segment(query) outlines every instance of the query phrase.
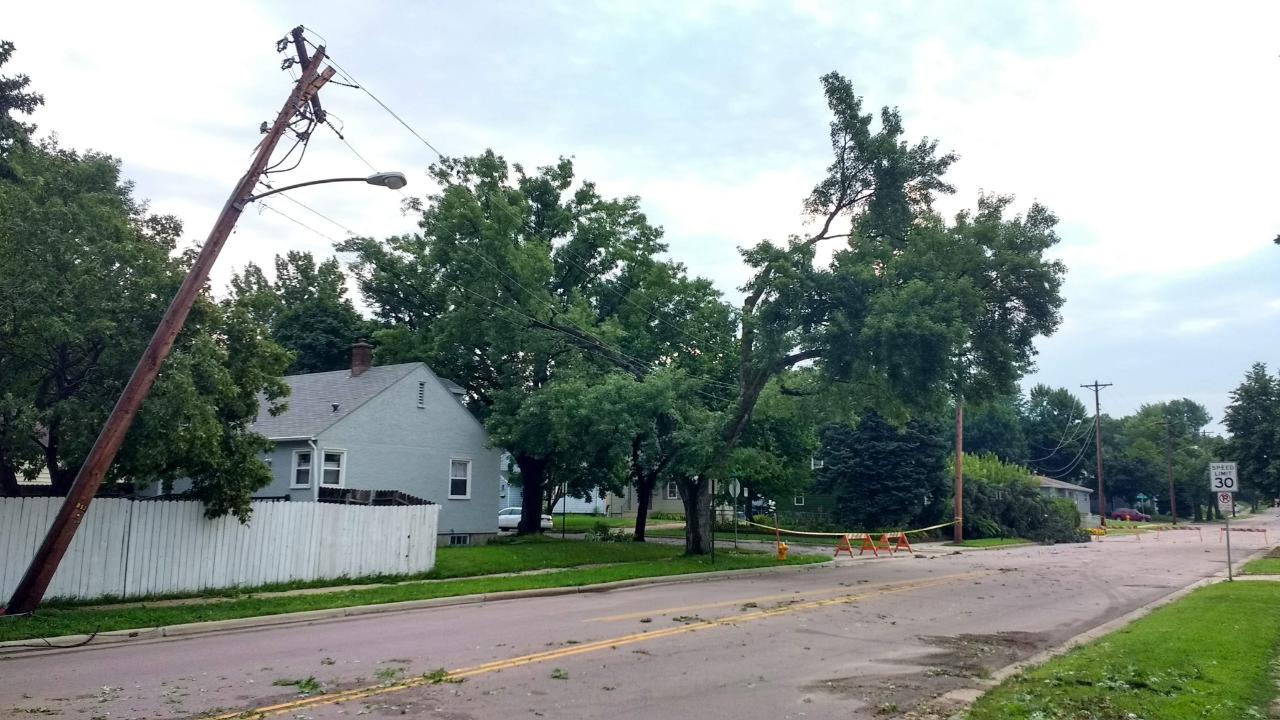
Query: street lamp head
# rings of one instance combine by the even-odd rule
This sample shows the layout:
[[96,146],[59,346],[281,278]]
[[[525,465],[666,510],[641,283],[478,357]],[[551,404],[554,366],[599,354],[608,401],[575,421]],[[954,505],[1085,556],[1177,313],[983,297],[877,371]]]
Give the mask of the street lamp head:
[[386,187],[393,190],[398,190],[406,186],[407,182],[406,176],[400,172],[384,172],[371,175],[365,179],[368,184]]

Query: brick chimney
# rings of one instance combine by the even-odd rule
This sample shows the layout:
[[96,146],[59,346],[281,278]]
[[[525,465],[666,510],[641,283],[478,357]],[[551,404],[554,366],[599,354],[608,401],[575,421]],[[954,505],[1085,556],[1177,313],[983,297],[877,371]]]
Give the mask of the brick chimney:
[[363,339],[361,339],[351,346],[351,366],[350,377],[357,377],[366,372],[372,366],[372,345],[368,343]]

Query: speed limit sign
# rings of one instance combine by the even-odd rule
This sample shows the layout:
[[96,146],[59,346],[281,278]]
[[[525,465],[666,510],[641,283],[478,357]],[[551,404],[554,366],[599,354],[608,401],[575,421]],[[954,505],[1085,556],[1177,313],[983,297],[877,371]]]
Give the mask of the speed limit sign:
[[1232,462],[1224,462],[1222,463],[1210,463],[1209,467],[1210,473],[1210,490],[1216,493],[1235,493],[1238,489],[1238,481],[1236,463]]

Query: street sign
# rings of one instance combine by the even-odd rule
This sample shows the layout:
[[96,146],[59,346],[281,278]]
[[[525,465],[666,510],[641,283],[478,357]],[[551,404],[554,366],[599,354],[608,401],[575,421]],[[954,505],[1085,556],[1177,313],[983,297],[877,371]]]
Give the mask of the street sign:
[[736,480],[731,480],[729,487],[729,494],[731,498],[736,498],[740,497],[741,493],[741,487],[740,483]]
[[1233,493],[1237,491],[1239,486],[1236,463],[1232,462],[1225,462],[1221,463],[1210,463],[1210,490],[1216,493],[1222,492]]
[[1217,495],[1219,510],[1225,513],[1232,511],[1233,501],[1233,495],[1229,492],[1219,492]]

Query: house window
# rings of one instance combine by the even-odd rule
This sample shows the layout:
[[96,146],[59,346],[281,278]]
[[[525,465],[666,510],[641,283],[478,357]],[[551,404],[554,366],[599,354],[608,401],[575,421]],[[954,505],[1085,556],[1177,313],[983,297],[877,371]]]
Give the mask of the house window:
[[793,498],[793,504],[796,506],[805,506],[805,497],[802,493],[801,495],[795,495]]
[[470,499],[471,464],[471,460],[463,459],[451,459],[450,464],[449,493],[449,499]]
[[824,460],[815,456],[811,458],[811,470],[823,469],[824,465]]
[[312,454],[310,451],[303,451],[299,450],[294,452],[293,457],[293,463],[291,487],[298,488],[310,486],[310,477]]
[[470,535],[449,535],[449,546],[465,546],[470,545]]
[[345,450],[324,450],[323,455],[323,465],[321,485],[331,487],[343,487],[345,477]]
[[425,394],[426,382],[422,381],[419,381],[417,391],[417,408],[425,408]]
[[679,499],[677,484],[673,481],[666,484],[666,499],[671,500],[675,500]]

